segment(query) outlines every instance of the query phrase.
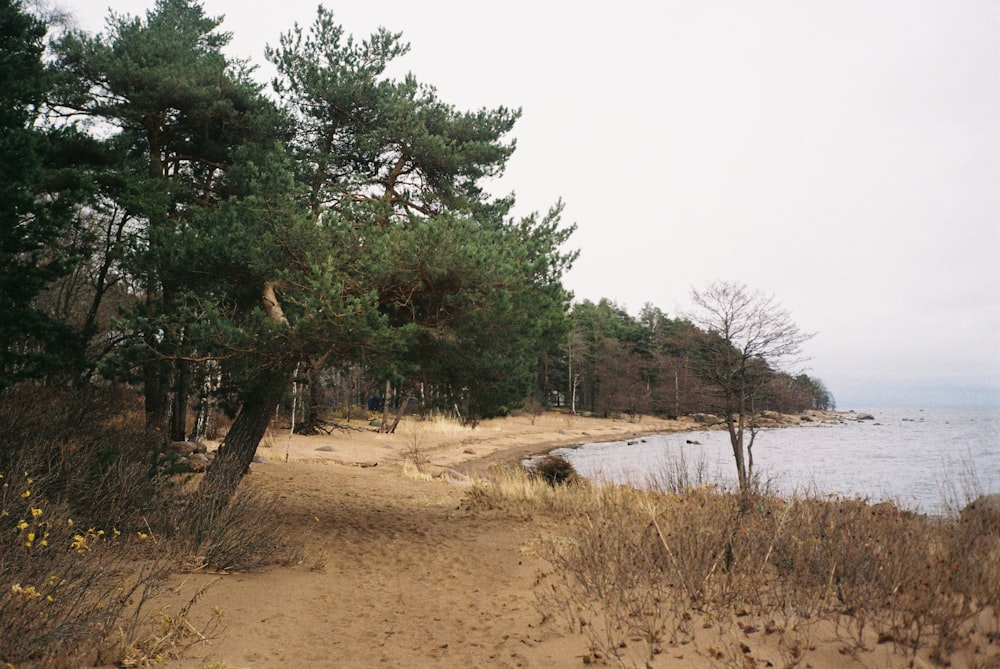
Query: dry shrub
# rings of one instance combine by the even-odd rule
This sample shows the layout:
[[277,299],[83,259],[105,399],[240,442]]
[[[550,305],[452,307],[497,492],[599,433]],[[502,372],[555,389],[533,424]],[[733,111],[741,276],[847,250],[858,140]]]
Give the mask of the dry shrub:
[[544,403],[539,400],[536,396],[532,395],[525,399],[523,410],[523,412],[529,415],[531,424],[534,425],[538,417],[544,414],[546,408]]
[[99,529],[74,519],[65,503],[52,503],[34,486],[38,481],[29,472],[8,470],[2,473],[3,485],[0,492],[0,661],[16,664],[29,661],[35,666],[77,666],[82,659],[97,652],[103,638],[119,627],[134,598],[156,592],[168,572],[169,564],[166,560],[146,560],[137,536],[128,537],[112,527]]
[[567,484],[578,480],[578,475],[572,464],[562,456],[549,454],[533,459],[528,469],[535,475],[542,478],[547,483],[553,486]]
[[429,464],[430,460],[425,445],[427,428],[422,422],[409,421],[404,424],[404,429],[401,438],[403,442],[403,449],[402,454],[405,462],[409,463],[419,473],[423,473],[425,465]]
[[34,666],[78,666],[99,653],[103,661],[141,666],[162,651],[144,657],[143,648],[179,647],[180,631],[189,630],[185,612],[170,618],[175,631],[150,646],[141,621],[169,572],[178,565],[221,571],[254,569],[272,563],[290,551],[273,523],[260,520],[272,517],[276,499],[265,499],[245,486],[231,499],[184,490],[186,480],[164,476],[155,466],[159,440],[144,428],[144,417],[135,395],[125,389],[107,388],[71,391],[26,385],[0,392],[0,413],[7,428],[0,434],[0,601],[0,662],[32,662]]
[[775,578],[770,582],[780,586],[799,607],[802,602],[823,602],[823,606],[810,606],[811,613],[825,613],[846,630],[855,650],[864,650],[876,642],[892,642],[900,653],[914,655],[927,646],[934,661],[945,662],[972,620],[980,616],[995,599],[1000,577],[995,561],[982,560],[1000,545],[1000,538],[967,529],[954,520],[916,515],[891,503],[868,504],[863,500],[823,500],[806,499],[795,502],[787,531],[780,535],[774,553]]
[[719,476],[717,472],[711,472],[705,451],[699,448],[696,452],[697,456],[693,460],[689,460],[686,448],[682,449],[664,461],[661,467],[652,473],[641,483],[643,487],[662,493],[680,494],[692,489],[718,485]]
[[53,501],[65,501],[77,520],[90,526],[137,530],[143,526],[143,516],[161,504],[163,494],[169,494],[168,480],[156,476],[153,468],[160,440],[146,429],[137,396],[128,390],[115,387],[74,390],[26,385],[5,390],[0,396],[0,412],[8,426],[0,435],[0,470],[21,470],[35,473],[35,492]]
[[135,395],[116,388],[74,391],[25,385],[0,392],[0,412],[6,427],[0,435],[0,473],[3,483],[0,498],[0,660],[13,663],[29,660],[40,666],[70,666],[97,652],[103,638],[123,624],[123,617],[137,597],[143,601],[157,589],[168,572],[170,556],[152,559],[139,534],[144,514],[158,508],[172,489],[150,472],[156,441],[144,430]]
[[[997,626],[995,633],[1000,636],[1000,584],[1000,495],[995,494],[985,498],[980,497],[970,502],[960,514],[952,543],[953,556],[961,566],[956,573],[966,580],[966,587],[977,602],[992,602]],[[984,509],[983,502],[989,503]]]
[[[765,489],[739,495],[701,484],[664,493],[617,486],[553,487],[531,481],[531,476],[507,474],[496,481],[479,483],[469,492],[472,507],[498,509],[527,518],[536,513],[559,514],[560,536],[542,542],[539,554],[553,566],[538,584],[538,607],[546,618],[565,620],[570,629],[585,633],[595,654],[623,665],[643,666],[668,643],[697,643],[695,621],[717,628],[712,646],[698,650],[715,663],[750,654],[750,643],[786,668],[807,663],[820,622],[845,642],[844,652],[859,654],[872,651],[876,644],[889,644],[897,655],[947,664],[958,649],[976,649],[975,662],[985,667],[1000,654],[997,619],[1000,591],[1000,524],[967,513],[963,518],[926,517],[887,502],[873,505],[864,500],[802,495],[786,500]],[[763,638],[778,635],[767,652]]]
[[278,495],[265,496],[246,480],[230,498],[210,490],[198,489],[188,492],[183,501],[169,512],[170,518],[160,519],[158,524],[169,529],[165,538],[173,544],[172,551],[179,555],[185,569],[215,572],[241,572],[252,571],[294,559],[297,549],[287,541],[277,520],[276,508],[281,501]]
[[648,530],[655,515],[654,497],[624,486],[601,486],[591,491],[592,501],[572,523],[572,536],[543,544],[540,554],[554,566],[546,587],[538,591],[538,607],[545,617],[559,617],[587,635],[593,653],[599,657],[611,658],[621,663],[647,661],[660,652],[666,638],[676,642],[677,631],[684,626],[683,616],[687,607],[677,599],[658,536]]
[[546,616],[563,615],[587,634],[593,651],[623,664],[641,666],[663,650],[664,643],[681,644],[693,639],[692,621],[698,618],[711,624],[729,625],[734,611],[744,609],[757,594],[755,581],[759,579],[774,534],[744,530],[753,524],[763,527],[759,518],[772,517],[771,498],[722,494],[710,486],[700,486],[675,494],[636,490],[626,486],[602,486],[592,491],[592,501],[570,524],[571,536],[549,543],[542,555],[553,565],[552,582],[539,595],[540,608]]
[[191,609],[211,586],[207,585],[198,590],[177,613],[172,615],[165,609],[156,610],[149,625],[142,626],[137,612],[132,618],[132,626],[128,631],[119,627],[119,634],[110,636],[104,644],[100,660],[106,660],[127,669],[157,667],[173,660],[180,659],[188,649],[198,644],[207,642],[214,638],[221,626],[222,611],[216,607],[200,630],[190,622]]

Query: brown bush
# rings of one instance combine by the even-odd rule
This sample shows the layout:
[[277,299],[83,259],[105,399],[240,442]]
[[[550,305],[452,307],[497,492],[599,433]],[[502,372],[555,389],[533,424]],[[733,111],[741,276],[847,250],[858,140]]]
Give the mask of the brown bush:
[[[959,646],[976,648],[984,667],[1000,655],[998,607],[1000,597],[1000,533],[969,519],[920,516],[890,503],[870,504],[864,500],[802,496],[785,500],[766,490],[741,495],[702,485],[665,493],[615,486],[594,486],[577,490],[556,488],[546,495],[518,495],[517,514],[559,512],[565,533],[543,543],[540,553],[553,567],[540,581],[537,606],[546,618],[564,620],[570,629],[587,634],[593,654],[627,665],[643,666],[667,644],[690,643],[713,662],[740,661],[750,650],[751,633],[778,635],[777,655],[768,661],[791,667],[807,661],[820,622],[844,641],[843,652],[865,653],[879,644],[890,644],[896,654],[946,664]],[[734,648],[698,647],[695,622],[718,628],[716,638],[733,639]],[[505,509],[500,498],[517,487],[481,487],[476,493],[480,505]],[[572,497],[572,504],[558,502],[560,496]],[[982,627],[992,619],[992,629]]]
[[0,435],[0,470],[20,470],[34,472],[36,493],[54,502],[65,502],[78,522],[97,527],[116,527],[122,531],[143,529],[145,515],[160,506],[163,496],[171,491],[170,481],[156,476],[154,466],[159,445],[158,437],[146,429],[137,396],[125,388],[111,387],[76,390],[25,385],[9,389],[0,394],[0,413],[8,427]]
[[540,478],[550,485],[554,486],[575,482],[579,477],[573,465],[565,457],[550,454],[534,459],[531,463],[529,468],[532,473]]

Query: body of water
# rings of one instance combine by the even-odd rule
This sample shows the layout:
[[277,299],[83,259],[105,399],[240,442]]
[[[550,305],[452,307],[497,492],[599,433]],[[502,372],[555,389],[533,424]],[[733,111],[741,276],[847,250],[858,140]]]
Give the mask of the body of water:
[[[893,500],[910,509],[937,514],[950,504],[963,503],[968,493],[1000,493],[1000,409],[889,409],[866,410],[876,418],[870,421],[855,421],[847,413],[842,423],[816,423],[795,427],[760,430],[753,447],[755,471],[785,495],[799,492],[867,497],[872,501]],[[553,452],[567,458],[584,477],[645,486],[663,479],[663,474],[682,464],[689,472],[701,468],[710,480],[734,488],[737,474],[727,431],[682,432],[648,437],[634,443],[620,442],[593,444]]]

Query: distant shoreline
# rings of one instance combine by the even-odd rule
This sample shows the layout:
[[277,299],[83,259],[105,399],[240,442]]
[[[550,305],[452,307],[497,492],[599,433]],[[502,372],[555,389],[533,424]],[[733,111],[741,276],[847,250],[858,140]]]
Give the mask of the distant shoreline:
[[[486,476],[492,466],[515,466],[532,457],[543,455],[560,448],[578,448],[586,445],[612,443],[681,432],[720,430],[724,429],[724,423],[719,419],[703,422],[688,422],[678,425],[672,429],[657,428],[639,429],[611,438],[598,438],[587,441],[566,441],[550,440],[542,443],[516,446],[499,450],[489,454],[468,459],[457,464],[452,468],[468,476]],[[846,420],[857,420],[849,417],[851,413],[859,414],[864,412],[821,410],[809,410],[805,412],[793,414],[778,414],[774,412],[763,412],[768,418],[762,428],[806,427],[818,423],[842,422]]]

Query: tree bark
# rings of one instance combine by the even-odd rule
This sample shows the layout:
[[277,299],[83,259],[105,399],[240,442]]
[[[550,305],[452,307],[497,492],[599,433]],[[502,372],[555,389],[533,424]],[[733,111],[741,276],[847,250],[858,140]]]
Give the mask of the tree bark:
[[392,389],[390,380],[387,379],[385,385],[385,392],[382,407],[382,423],[380,431],[384,433],[388,431],[388,424],[389,408],[390,394]]
[[202,489],[228,497],[234,493],[241,479],[247,472],[274,413],[276,407],[291,378],[291,371],[274,371],[259,380],[245,398],[239,412],[209,468],[201,485]]
[[309,435],[319,433],[321,421],[321,413],[324,407],[324,395],[321,377],[321,367],[313,364],[306,373],[305,391],[301,393],[302,397],[300,401],[302,412],[301,419],[293,427],[296,434]]
[[401,388],[397,388],[397,396],[399,405],[394,419],[392,423],[385,432],[393,435],[404,414],[407,407],[407,401],[408,393],[401,392]]
[[743,446],[743,433],[742,428],[739,424],[740,418],[735,416],[731,413],[727,413],[726,421],[737,470],[739,487],[741,492],[747,492],[749,484],[746,468]]
[[198,404],[193,426],[189,437],[191,441],[198,442],[216,438],[217,429],[215,415],[217,401],[214,395],[221,381],[219,376],[217,363],[210,361],[198,367],[199,387]]
[[[294,377],[296,365],[284,363],[262,371],[244,397],[242,405],[202,482],[201,489],[211,494],[228,497],[235,492],[241,479],[247,472],[270,422],[272,415],[288,385]],[[277,282],[272,281],[264,286],[262,294],[262,306],[270,321],[277,325],[287,325],[287,321],[276,295]]]
[[188,398],[188,364],[182,360],[175,361],[174,387],[169,408],[170,414],[169,441],[183,441],[187,438],[186,425]]
[[165,368],[163,361],[156,359],[143,362],[144,390],[144,405],[147,427],[161,431],[162,435],[166,435],[165,424],[169,405],[166,391]]

